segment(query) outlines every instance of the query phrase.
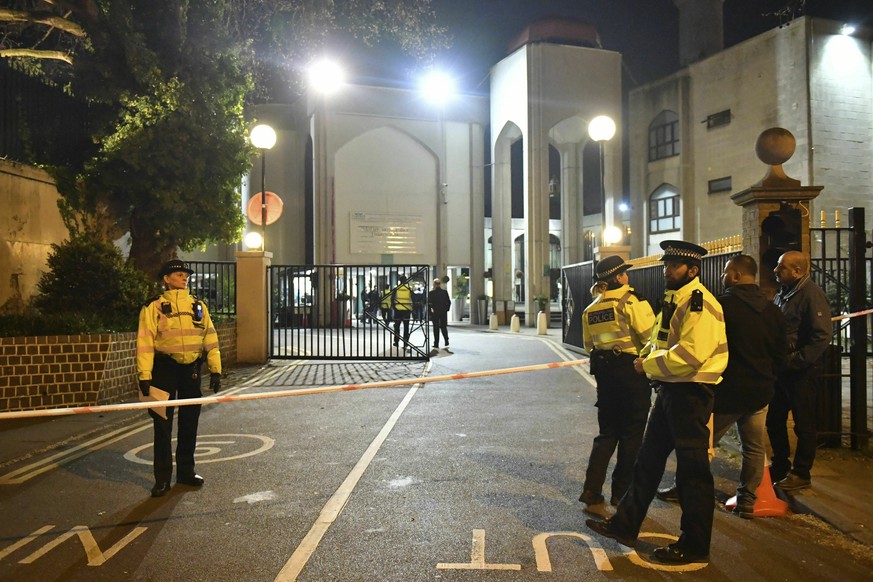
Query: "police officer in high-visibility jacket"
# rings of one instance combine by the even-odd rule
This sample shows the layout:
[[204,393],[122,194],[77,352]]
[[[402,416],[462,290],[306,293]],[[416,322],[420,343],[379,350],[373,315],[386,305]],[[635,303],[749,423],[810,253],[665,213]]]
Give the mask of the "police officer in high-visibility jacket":
[[675,448],[677,460],[676,482],[681,510],[681,536],[677,542],[653,551],[652,558],[656,561],[669,564],[708,563],[714,507],[714,487],[708,455],[710,432],[707,424],[713,409],[714,391],[729,360],[723,313],[720,304],[698,279],[702,257],[707,250],[686,241],[662,241],[665,283],[667,290],[649,342],[634,363],[635,369],[653,381],[657,395],[634,468],[630,487],[620,502],[613,517],[605,521],[589,519],[585,522],[590,528],[627,546],[633,546],[664,471],[667,457]]
[[[167,391],[172,399],[201,398],[201,369],[205,357],[210,374],[210,387],[215,393],[220,389],[221,363],[217,334],[206,306],[201,300],[191,295],[187,289],[188,279],[193,270],[183,261],[176,259],[163,263],[159,274],[166,289],[163,294],[148,301],[140,311],[137,341],[137,369],[140,389],[144,396],[149,396],[151,386]],[[176,452],[176,482],[199,487],[205,480],[195,472],[194,460],[200,405],[179,406],[178,434]],[[155,485],[151,491],[152,497],[161,497],[169,491],[173,469],[172,438],[174,407],[166,407],[166,420],[150,409],[154,430],[154,465]]]
[[610,460],[617,447],[618,453],[611,483],[611,504],[616,505],[628,488],[635,459],[641,444],[651,402],[651,388],[646,377],[635,372],[633,362],[650,338],[655,316],[649,302],[630,287],[627,271],[632,265],[623,261],[620,256],[609,256],[598,262],[595,271],[597,282],[592,288],[593,301],[584,311],[582,317],[584,347],[590,353],[590,368],[597,382],[597,413],[599,432],[593,443],[580,501],[590,505],[604,503],[602,489]]

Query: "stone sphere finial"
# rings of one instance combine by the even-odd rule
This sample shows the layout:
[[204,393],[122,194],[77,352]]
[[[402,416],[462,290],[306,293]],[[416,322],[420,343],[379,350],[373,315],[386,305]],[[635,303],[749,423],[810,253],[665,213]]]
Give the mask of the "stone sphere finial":
[[782,164],[790,159],[796,148],[796,140],[792,133],[786,129],[775,126],[764,131],[758,136],[755,146],[756,154],[761,161],[770,166],[768,172],[758,185],[774,187],[795,187],[800,185],[800,181],[788,177],[782,168]]

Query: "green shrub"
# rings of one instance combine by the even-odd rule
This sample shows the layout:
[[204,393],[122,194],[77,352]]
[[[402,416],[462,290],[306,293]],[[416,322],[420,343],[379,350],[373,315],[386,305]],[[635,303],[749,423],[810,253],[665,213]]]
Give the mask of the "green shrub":
[[43,314],[32,309],[22,314],[6,315],[0,316],[0,337],[42,336],[49,335],[74,335],[92,333],[103,333],[115,330],[107,329],[103,323],[76,313],[62,314]]
[[119,249],[112,244],[84,234],[76,236],[60,245],[53,244],[47,262],[49,271],[42,276],[38,284],[40,294],[33,298],[32,306],[46,317],[45,324],[53,323],[62,328],[78,319],[90,331],[128,331],[136,329],[140,305],[145,301],[153,287],[144,274],[132,267],[127,265]]

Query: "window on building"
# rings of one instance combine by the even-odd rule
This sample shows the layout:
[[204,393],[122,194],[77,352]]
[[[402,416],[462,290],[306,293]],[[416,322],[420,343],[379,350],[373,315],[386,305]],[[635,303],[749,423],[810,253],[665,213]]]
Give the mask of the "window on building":
[[710,194],[732,190],[732,177],[730,176],[715,179],[708,182],[708,193]]
[[652,193],[649,200],[650,234],[657,234],[676,231],[681,229],[680,201],[678,192],[671,185],[663,185]]
[[707,116],[705,122],[707,125],[707,129],[711,129],[717,127],[730,124],[732,118],[730,108]]
[[649,161],[653,161],[674,156],[679,155],[680,151],[680,144],[678,116],[675,112],[666,110],[661,112],[649,126]]

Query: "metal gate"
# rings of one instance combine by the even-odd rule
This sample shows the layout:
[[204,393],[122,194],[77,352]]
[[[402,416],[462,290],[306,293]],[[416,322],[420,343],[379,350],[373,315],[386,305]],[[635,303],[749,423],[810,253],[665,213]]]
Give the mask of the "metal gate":
[[[431,268],[426,265],[298,265],[268,267],[268,280],[270,299],[270,317],[269,346],[271,358],[358,360],[425,360],[429,358],[430,346],[427,300]],[[404,283],[411,289],[411,310],[396,308],[397,290]]]

